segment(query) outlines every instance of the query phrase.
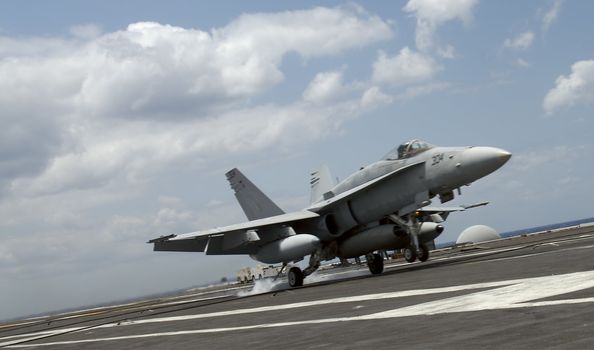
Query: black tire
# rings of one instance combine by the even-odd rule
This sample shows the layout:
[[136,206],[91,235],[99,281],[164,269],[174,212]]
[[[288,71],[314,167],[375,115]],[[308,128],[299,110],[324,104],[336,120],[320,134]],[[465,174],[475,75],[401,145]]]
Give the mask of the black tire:
[[405,260],[410,263],[414,262],[416,260],[417,256],[416,250],[411,246],[406,246],[408,247],[404,248],[403,253]]
[[304,278],[303,273],[300,268],[296,267],[292,267],[288,272],[287,277],[288,275],[288,281],[290,286],[293,287],[298,287],[303,285],[303,280]]
[[384,268],[384,264],[383,257],[379,254],[373,254],[371,259],[367,262],[370,272],[375,275],[380,274],[383,272]]
[[427,246],[425,244],[421,244],[419,247],[419,251],[418,252],[417,257],[419,261],[424,262],[428,260],[430,253],[429,255],[429,250]]

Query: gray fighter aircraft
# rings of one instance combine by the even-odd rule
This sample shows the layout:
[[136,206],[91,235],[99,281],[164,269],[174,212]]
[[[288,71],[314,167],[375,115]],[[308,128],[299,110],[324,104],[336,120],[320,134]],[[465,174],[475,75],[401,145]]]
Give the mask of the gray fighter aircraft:
[[383,257],[376,252],[383,249],[403,249],[406,260],[411,262],[417,259],[424,262],[430,255],[425,243],[433,240],[443,232],[442,223],[449,213],[487,204],[481,203],[466,207],[431,207],[431,199],[437,196],[442,203],[452,200],[456,189],[460,195],[460,188],[495,171],[510,159],[511,154],[501,149],[490,147],[438,147],[419,140],[413,140],[402,144],[391,151],[380,160],[362,168],[335,185],[327,166],[311,174],[311,205],[301,211],[286,213],[263,193],[236,168],[225,174],[249,222],[184,234],[163,236],[149,241],[156,251],[204,252],[209,255],[248,254],[255,260],[269,264],[282,263],[284,269],[289,263],[299,261],[310,255],[308,267],[303,270],[295,266],[288,269],[289,286],[301,286],[305,277],[314,272],[322,261],[338,258],[351,258],[365,255],[370,272],[377,275],[383,272]]

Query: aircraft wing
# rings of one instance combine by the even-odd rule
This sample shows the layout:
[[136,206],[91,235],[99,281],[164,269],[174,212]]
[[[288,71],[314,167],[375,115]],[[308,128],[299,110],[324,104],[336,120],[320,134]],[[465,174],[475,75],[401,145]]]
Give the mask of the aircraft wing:
[[260,240],[255,231],[272,227],[277,227],[290,226],[295,223],[317,218],[320,216],[313,212],[304,209],[303,211],[293,212],[218,228],[176,235],[174,234],[153,239],[148,242],[154,244],[154,251],[173,251],[206,252],[207,255],[230,254],[249,254],[253,252],[255,242]]

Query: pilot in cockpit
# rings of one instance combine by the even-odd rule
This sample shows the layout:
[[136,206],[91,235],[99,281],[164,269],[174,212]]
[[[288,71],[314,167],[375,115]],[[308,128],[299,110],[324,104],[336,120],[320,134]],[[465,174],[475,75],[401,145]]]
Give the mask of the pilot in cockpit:
[[398,155],[398,159],[403,159],[407,157],[407,151],[410,144],[410,142],[405,142],[398,147],[398,152],[397,150]]
[[403,159],[411,157],[423,152],[433,147],[432,146],[422,141],[418,140],[414,140],[403,143],[399,146],[397,150],[398,155],[398,159]]

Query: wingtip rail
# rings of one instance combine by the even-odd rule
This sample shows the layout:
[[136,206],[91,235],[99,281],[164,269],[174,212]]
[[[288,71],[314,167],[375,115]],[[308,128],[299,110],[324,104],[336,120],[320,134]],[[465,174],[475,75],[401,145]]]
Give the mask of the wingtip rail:
[[160,237],[153,239],[150,240],[146,243],[153,244],[151,243],[156,243],[166,241],[177,236],[176,234],[169,234],[171,235],[161,236]]

